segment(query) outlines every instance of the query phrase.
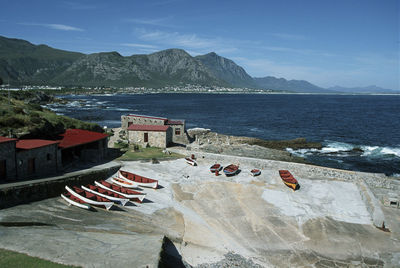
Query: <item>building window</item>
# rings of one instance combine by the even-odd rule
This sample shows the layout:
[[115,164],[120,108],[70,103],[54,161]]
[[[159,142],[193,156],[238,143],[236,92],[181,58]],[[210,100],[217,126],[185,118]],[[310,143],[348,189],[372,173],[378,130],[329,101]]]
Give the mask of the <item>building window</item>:
[[52,159],[51,154],[48,153],[47,156],[47,161],[50,161]]
[[1,160],[0,163],[0,180],[5,180],[6,178],[6,160]]
[[144,133],[144,142],[148,142],[148,133]]
[[28,159],[28,174],[34,174],[35,172],[35,158],[32,158]]
[[181,132],[180,128],[176,128],[175,131],[175,135],[180,135],[181,133]]

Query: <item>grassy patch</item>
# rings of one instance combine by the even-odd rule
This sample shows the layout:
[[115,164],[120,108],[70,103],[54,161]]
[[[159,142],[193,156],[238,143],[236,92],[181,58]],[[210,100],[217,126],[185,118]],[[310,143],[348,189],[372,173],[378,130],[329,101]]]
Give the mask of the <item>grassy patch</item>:
[[31,257],[25,254],[15,252],[3,249],[0,249],[0,267],[37,267],[52,268],[73,267],[77,267],[75,266],[69,266],[52,262],[35,257]]
[[171,154],[167,154],[163,152],[163,149],[154,147],[149,147],[145,148],[141,148],[137,151],[134,151],[133,148],[129,148],[129,150],[124,153],[120,158],[117,159],[127,161],[143,160],[160,159],[158,160],[165,159],[173,159],[185,157],[179,154],[171,152]]

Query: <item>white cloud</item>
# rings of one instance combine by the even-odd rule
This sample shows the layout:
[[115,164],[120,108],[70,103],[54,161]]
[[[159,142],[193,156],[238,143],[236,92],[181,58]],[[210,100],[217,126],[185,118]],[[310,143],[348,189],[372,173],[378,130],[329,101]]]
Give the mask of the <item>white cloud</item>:
[[157,46],[153,45],[146,44],[130,43],[123,43],[120,45],[124,46],[137,48],[148,49],[157,49]]
[[172,16],[167,16],[169,17],[164,17],[152,19],[140,18],[134,18],[124,19],[123,21],[132,23],[136,24],[149,25],[153,26],[170,27],[176,27],[168,22],[172,19]]
[[201,37],[195,34],[182,34],[178,32],[157,31],[149,31],[145,29],[136,29],[136,33],[139,39],[144,41],[157,43],[163,46],[182,48],[191,52],[192,55],[208,53],[209,52],[214,51],[218,53],[227,53],[237,51],[237,48],[229,44],[232,42],[228,42],[220,38],[207,38]]
[[67,25],[61,24],[52,24],[34,23],[19,23],[20,25],[35,26],[45,27],[50,29],[66,31],[84,31],[84,29],[79,28]]

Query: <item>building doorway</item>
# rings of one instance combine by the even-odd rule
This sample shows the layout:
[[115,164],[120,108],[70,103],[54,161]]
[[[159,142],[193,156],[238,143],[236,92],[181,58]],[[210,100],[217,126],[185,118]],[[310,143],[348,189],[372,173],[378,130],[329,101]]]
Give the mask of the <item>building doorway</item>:
[[6,160],[1,160],[0,163],[0,181],[2,181],[6,180],[7,173],[6,170]]
[[35,158],[32,158],[28,159],[28,174],[30,175],[35,173]]
[[148,142],[148,133],[144,133],[144,142]]

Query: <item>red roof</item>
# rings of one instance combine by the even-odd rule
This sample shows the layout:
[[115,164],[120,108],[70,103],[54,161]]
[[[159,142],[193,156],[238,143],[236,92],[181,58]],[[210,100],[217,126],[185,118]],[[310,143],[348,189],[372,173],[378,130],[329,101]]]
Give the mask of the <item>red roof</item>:
[[132,125],[128,127],[128,130],[139,131],[157,131],[166,132],[169,127],[170,126],[164,125]]
[[182,120],[170,120],[168,119],[166,123],[168,125],[183,125],[184,123],[184,121]]
[[67,129],[65,133],[60,136],[64,136],[63,137],[60,142],[59,147],[62,148],[68,148],[76,146],[93,142],[104,139],[108,137],[108,134],[78,129]]
[[59,143],[59,141],[46,140],[36,139],[27,139],[25,140],[18,140],[16,144],[16,148],[19,149],[29,150],[31,149],[38,148],[50,145]]
[[138,117],[145,118],[154,119],[161,120],[165,121],[169,119],[166,118],[158,117],[151,116],[141,115],[131,114],[127,116]]
[[0,137],[0,143],[8,142],[12,141],[16,141],[17,139],[12,138],[8,138],[1,136]]

